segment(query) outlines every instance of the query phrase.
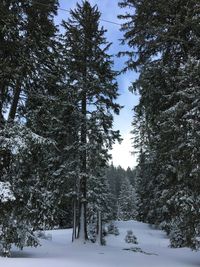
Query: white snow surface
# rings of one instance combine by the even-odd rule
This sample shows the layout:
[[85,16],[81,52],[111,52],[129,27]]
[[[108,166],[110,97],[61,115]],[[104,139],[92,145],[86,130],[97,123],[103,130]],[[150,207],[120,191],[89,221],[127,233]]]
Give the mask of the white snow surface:
[[[200,266],[200,252],[194,252],[187,248],[175,249],[169,247],[169,241],[164,232],[159,230],[157,230],[146,224],[134,221],[120,221],[115,223],[119,229],[120,235],[116,236],[110,235],[106,237],[107,245],[105,246],[100,246],[97,244],[92,244],[71,243],[72,230],[59,230],[47,231],[46,234],[51,234],[53,239],[41,240],[41,246],[36,248],[27,248],[22,251],[15,249],[13,249],[11,258],[0,258],[0,266],[3,267],[59,267],[137,267],[191,267]],[[126,244],[124,239],[128,230],[132,230],[138,241],[138,244]],[[130,250],[124,250],[124,248],[131,248],[129,247],[140,248],[139,252],[134,252]]]

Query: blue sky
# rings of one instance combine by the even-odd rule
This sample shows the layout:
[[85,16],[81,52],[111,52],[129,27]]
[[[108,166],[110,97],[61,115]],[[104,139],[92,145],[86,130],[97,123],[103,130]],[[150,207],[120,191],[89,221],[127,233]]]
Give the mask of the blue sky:
[[[115,144],[111,152],[113,156],[113,165],[120,165],[125,168],[130,167],[134,167],[136,164],[136,158],[129,152],[133,151],[131,144],[131,138],[130,131],[132,130],[131,125],[132,120],[133,116],[133,108],[138,102],[139,97],[129,92],[128,88],[131,82],[135,80],[137,76],[137,74],[133,72],[127,72],[129,73],[122,74],[118,77],[119,91],[120,95],[118,99],[118,103],[124,107],[121,111],[119,116],[115,116],[114,125],[114,129],[119,129],[124,140],[121,144]],[[93,5],[97,5],[102,15],[100,19],[112,21],[118,23],[122,23],[116,16],[125,12],[125,10],[118,8],[118,0],[88,0]],[[102,21],[101,23],[107,31],[106,36],[108,41],[113,43],[110,49],[110,54],[116,55],[120,51],[127,49],[121,45],[119,40],[123,35],[120,30],[120,26]],[[76,7],[77,0],[59,0],[60,8],[69,10]],[[114,56],[114,66],[115,70],[122,70],[124,63],[124,59]],[[58,11],[58,16],[56,19],[56,23],[59,24],[62,19],[66,20],[69,16],[68,12],[61,10]]]

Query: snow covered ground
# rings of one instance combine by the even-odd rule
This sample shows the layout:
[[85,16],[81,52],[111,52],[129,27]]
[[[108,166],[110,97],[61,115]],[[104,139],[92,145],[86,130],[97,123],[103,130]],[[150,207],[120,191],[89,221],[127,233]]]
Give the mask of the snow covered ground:
[[[41,246],[36,248],[27,248],[22,251],[15,249],[13,249],[11,258],[0,258],[0,266],[3,267],[83,267],[153,267],[191,267],[200,266],[200,252],[193,252],[189,249],[185,248],[179,249],[173,249],[169,247],[169,241],[164,232],[154,229],[148,225],[139,222],[131,221],[125,222],[115,222],[119,229],[120,235],[116,236],[110,235],[106,238],[107,246],[100,246],[96,244],[85,244],[71,243],[71,230],[58,230],[48,231],[47,234],[52,234],[52,240],[41,240]],[[138,241],[138,244],[126,244],[124,239],[128,230],[132,230]],[[131,248],[136,251],[127,250],[127,249]]]

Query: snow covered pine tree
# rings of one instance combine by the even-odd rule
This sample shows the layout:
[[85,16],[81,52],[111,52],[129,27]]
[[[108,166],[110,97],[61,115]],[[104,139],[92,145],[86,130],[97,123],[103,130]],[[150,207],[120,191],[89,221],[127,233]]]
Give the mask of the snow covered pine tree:
[[79,158],[79,170],[77,183],[79,207],[78,233],[77,238],[83,240],[87,240],[87,222],[88,180],[93,177],[100,177],[103,168],[105,167],[109,157],[108,151],[111,147],[114,141],[119,138],[119,132],[112,130],[113,117],[112,112],[119,114],[120,106],[114,102],[117,97],[117,84],[115,80],[117,73],[112,70],[112,57],[106,53],[110,46],[105,37],[105,30],[99,26],[100,13],[97,6],[92,7],[88,1],[83,1],[82,4],[77,4],[76,9],[70,11],[71,16],[67,21],[63,21],[65,32],[63,39],[65,49],[64,56],[69,67],[66,76],[69,78],[68,83],[76,95],[78,106],[77,110],[78,112],[78,141],[77,154]]
[[199,1],[176,0],[170,1],[147,1],[124,0],[120,2],[120,7],[130,7],[131,12],[119,17],[127,21],[122,26],[124,37],[123,43],[128,43],[132,51],[121,53],[129,56],[125,69],[134,69],[140,71],[140,75],[137,81],[133,84],[132,89],[137,90],[141,96],[139,104],[135,109],[134,130],[137,135],[136,141],[140,154],[140,163],[138,167],[138,191],[141,201],[142,219],[151,223],[160,224],[169,234],[173,246],[188,246],[192,248],[199,248],[198,238],[200,231],[198,214],[199,210],[200,190],[199,184],[200,172],[199,166],[200,156],[198,145],[200,139],[199,108],[200,99],[199,67],[199,44],[200,40],[199,25]]
[[[32,94],[38,93],[38,85],[41,80],[40,70],[45,68],[47,72],[48,58],[47,54],[51,47],[51,39],[54,35],[56,29],[53,23],[53,15],[56,14],[57,5],[57,1],[42,1],[44,5],[40,5],[34,1],[1,1],[0,6],[1,15],[0,32],[0,71],[1,75],[0,82],[0,167],[1,183],[9,184],[14,197],[13,201],[1,206],[1,211],[3,214],[0,219],[0,226],[1,230],[0,239],[3,251],[7,251],[7,255],[13,243],[20,248],[27,246],[37,245],[38,241],[32,232],[41,225],[41,220],[47,210],[42,203],[49,197],[45,194],[38,193],[41,189],[41,182],[39,179],[37,169],[31,169],[30,159],[36,159],[39,151],[43,145],[48,143],[47,140],[37,135],[27,128],[26,123],[26,113],[23,106],[27,103],[27,98]],[[38,196],[44,197],[45,200],[39,201]],[[8,113],[8,118],[4,115]]]

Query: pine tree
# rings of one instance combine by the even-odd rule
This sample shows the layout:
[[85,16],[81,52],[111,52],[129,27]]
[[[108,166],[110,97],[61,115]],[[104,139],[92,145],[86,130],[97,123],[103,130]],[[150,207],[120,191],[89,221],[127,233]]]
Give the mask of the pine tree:
[[113,131],[112,128],[113,117],[112,112],[119,113],[120,106],[114,102],[117,96],[117,84],[115,80],[116,72],[112,70],[112,57],[106,53],[110,46],[107,42],[104,36],[105,30],[99,26],[100,13],[97,6],[91,7],[88,1],[84,1],[81,5],[77,3],[77,8],[70,12],[71,16],[67,21],[63,23],[65,31],[63,42],[65,48],[64,55],[68,70],[66,74],[68,78],[68,84],[76,96],[78,115],[78,122],[79,126],[77,129],[78,137],[77,150],[79,161],[78,190],[80,211],[79,214],[79,226],[78,237],[87,240],[87,217],[86,213],[87,207],[87,182],[91,174],[99,177],[99,168],[104,167],[109,157],[108,151],[115,139],[118,139],[119,135],[118,131]]
[[135,187],[135,176],[136,178],[135,170],[131,170],[130,168],[127,168],[127,170],[124,169],[120,166],[116,167],[112,164],[106,169],[106,173],[105,174],[108,181],[109,185],[111,189],[111,192],[116,200],[117,203],[118,196],[119,197],[121,185],[124,179],[128,178],[132,186]]
[[87,194],[88,200],[87,214],[88,226],[88,232],[91,240],[91,237],[95,242],[97,238],[99,230],[99,214],[101,214],[101,220],[100,224],[103,224],[108,222],[114,219],[116,215],[115,214],[115,209],[113,209],[114,203],[114,199],[110,189],[110,187],[107,180],[105,174],[104,176],[104,171],[102,168],[101,173],[102,174],[97,177],[96,175],[93,176],[91,175],[88,180],[88,190]]
[[135,190],[128,179],[126,177],[122,183],[119,196],[118,203],[118,219],[121,220],[127,220],[136,219],[137,213],[137,198]]
[[129,57],[126,68],[140,71],[139,79],[132,86],[132,90],[138,90],[141,96],[140,103],[135,109],[134,130],[137,146],[140,153],[140,162],[138,168],[138,191],[140,195],[140,205],[144,208],[148,202],[149,210],[140,215],[146,221],[162,225],[170,235],[173,246],[189,246],[196,249],[199,245],[197,238],[199,231],[197,220],[197,210],[200,192],[196,182],[199,172],[198,168],[199,154],[197,148],[197,142],[199,142],[199,113],[198,109],[199,103],[199,81],[195,78],[199,68],[199,31],[197,1],[172,1],[168,3],[164,1],[141,1],[125,0],[120,3],[121,7],[130,7],[133,11],[135,7],[135,13],[119,16],[127,21],[121,26],[124,33],[123,43],[127,42],[132,50],[125,52]]
[[[0,5],[2,11],[1,36],[1,71],[2,75],[0,80],[1,88],[0,103],[1,121],[0,146],[1,166],[0,170],[2,182],[10,184],[15,200],[1,211],[4,213],[0,220],[2,249],[8,254],[12,244],[14,244],[21,248],[25,246],[37,245],[38,241],[32,232],[37,228],[42,227],[48,220],[45,214],[47,207],[43,204],[51,199],[51,194],[48,189],[48,185],[47,176],[43,176],[43,181],[39,173],[39,163],[38,158],[43,159],[42,152],[43,148],[47,152],[51,142],[44,138],[39,136],[25,125],[27,121],[27,115],[24,109],[31,94],[37,94],[44,80],[42,73],[49,71],[51,52],[53,48],[53,40],[56,29],[53,22],[53,15],[56,14],[57,1],[53,1],[50,5],[48,1],[44,1],[42,6],[30,0],[28,4],[23,1],[3,1]],[[8,118],[4,117],[4,112],[8,113]]]

